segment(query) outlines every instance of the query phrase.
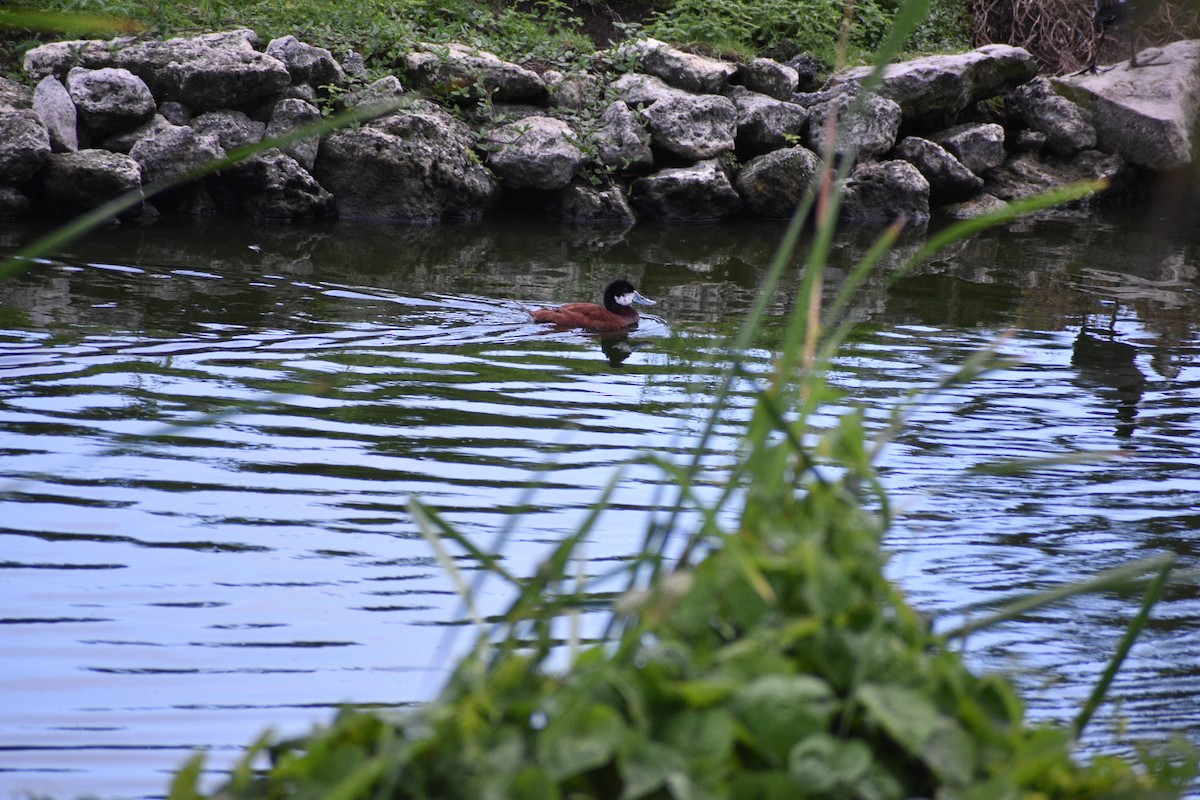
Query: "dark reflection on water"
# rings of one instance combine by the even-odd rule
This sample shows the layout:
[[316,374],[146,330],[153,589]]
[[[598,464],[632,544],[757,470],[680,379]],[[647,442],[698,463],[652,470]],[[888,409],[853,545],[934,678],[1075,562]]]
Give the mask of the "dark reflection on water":
[[[0,289],[0,690],[0,793],[156,795],[192,748],[210,749],[219,770],[267,725],[295,733],[344,702],[396,707],[427,699],[470,634],[445,635],[464,618],[460,603],[405,508],[415,493],[484,548],[520,513],[505,554],[509,568],[523,573],[583,517],[618,465],[627,465],[611,506],[586,548],[592,574],[607,574],[632,552],[671,488],[658,471],[634,460],[645,451],[682,461],[702,427],[730,335],[750,303],[782,229],[773,224],[584,230],[510,222],[446,229],[358,227],[271,228],[167,221],[102,232]],[[882,461],[884,476],[903,514],[888,543],[893,573],[922,608],[949,619],[967,606],[1094,575],[1099,570],[1165,550],[1195,568],[1200,524],[1200,371],[1197,367],[1197,243],[1191,231],[1163,233],[1129,220],[1061,217],[1025,222],[964,242],[892,287],[884,276],[921,242],[909,240],[857,296],[852,314],[865,324],[840,359],[835,380],[881,424],[910,391],[931,389],[969,355],[995,342],[1011,361],[984,379],[928,397]],[[966,647],[977,665],[1017,674],[1038,717],[1068,719],[1077,711],[1136,606],[1136,599],[1097,594],[972,637]],[[1131,738],[1200,727],[1200,605],[1194,585],[1172,587],[1087,740],[1095,750],[1123,749]],[[532,326],[519,306],[593,298],[615,276],[627,276],[660,305],[630,334],[603,338]],[[751,399],[749,381],[739,386],[707,459],[714,493]],[[751,374],[764,374],[797,277],[793,272],[771,304],[771,321],[745,359]],[[1116,457],[1000,474],[969,469],[995,460],[1116,451]],[[830,269],[830,292],[869,242],[848,236]],[[486,583],[477,603],[485,615],[505,602],[503,590]],[[0,246],[12,248],[31,233],[13,226],[0,230]]]

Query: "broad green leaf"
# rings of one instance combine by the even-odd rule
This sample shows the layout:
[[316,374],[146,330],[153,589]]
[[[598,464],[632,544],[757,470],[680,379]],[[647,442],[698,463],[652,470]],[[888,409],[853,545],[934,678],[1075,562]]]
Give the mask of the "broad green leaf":
[[836,702],[831,688],[823,681],[811,675],[766,675],[753,681],[738,691],[732,699],[732,709],[737,719],[752,737],[753,745],[780,765],[785,763],[789,752],[796,742],[815,733],[825,731],[836,708]]
[[764,771],[748,771],[744,770],[735,774],[730,782],[730,798],[754,798],[754,800],[794,800],[797,796],[797,786],[786,772],[778,770]]
[[673,777],[687,776],[687,762],[682,753],[666,745],[639,737],[630,737],[623,742],[617,755],[617,767],[624,786],[621,796],[622,800],[634,800],[662,788]]
[[836,787],[850,787],[862,779],[872,764],[872,753],[865,743],[857,739],[841,740],[827,734],[821,733],[807,737],[796,744],[788,754],[788,770],[792,780],[811,793],[828,793]]
[[724,762],[731,752],[735,736],[735,725],[733,717],[727,708],[723,706],[710,709],[700,710],[689,709],[673,715],[664,726],[663,739],[691,758],[713,762]]
[[914,690],[901,686],[874,684],[865,684],[857,691],[857,698],[873,721],[880,725],[888,735],[913,755],[920,756],[939,724],[940,714],[933,702],[927,697]]
[[547,773],[556,780],[561,780],[602,765],[611,760],[627,733],[623,720],[615,710],[605,705],[595,704],[578,713],[552,720],[542,732],[538,742],[538,756]]
[[976,753],[973,742],[964,729],[948,718],[943,718],[927,741],[920,755],[922,759],[939,778],[950,785],[964,785],[970,782],[975,773],[976,761]]
[[203,768],[204,760],[203,754],[195,754],[176,773],[171,782],[168,800],[197,800],[202,797],[198,789],[198,779]]
[[534,766],[527,766],[516,775],[512,782],[510,798],[514,800],[559,800],[562,796],[558,783],[550,778],[546,772]]

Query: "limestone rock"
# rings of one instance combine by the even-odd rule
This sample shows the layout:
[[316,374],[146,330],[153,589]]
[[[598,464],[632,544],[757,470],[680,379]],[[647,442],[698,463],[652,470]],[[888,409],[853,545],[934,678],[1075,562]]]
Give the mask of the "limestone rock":
[[124,44],[128,44],[131,40],[116,39],[111,41],[101,40],[76,40],[47,43],[31,49],[26,52],[23,59],[23,70],[37,81],[51,74],[64,82],[71,69],[78,67],[93,69],[114,66],[114,51]]
[[1000,125],[992,123],[958,125],[933,135],[929,138],[945,149],[968,169],[977,175],[981,175],[1003,163],[1005,158],[1004,141],[1004,130]]
[[101,148],[114,152],[128,154],[137,143],[142,139],[174,127],[162,114],[155,114],[146,122],[134,129],[115,134],[104,139],[100,144]]
[[167,101],[160,104],[157,113],[173,125],[188,125],[192,118],[192,110],[185,105],[181,103],[173,101]]
[[11,111],[28,109],[32,107],[34,97],[28,88],[19,83],[0,76],[0,113]]
[[565,74],[555,71],[548,71],[542,75],[546,85],[551,107],[579,110],[596,105],[604,100],[606,86],[598,76],[580,72]]
[[1047,148],[1053,153],[1060,156],[1067,156],[1080,150],[1094,148],[1097,140],[1096,130],[1080,107],[1066,98],[1056,93],[1048,80],[1040,76],[1008,92],[1005,98],[1005,109],[1010,117],[1025,124],[1028,128],[1045,135]]
[[674,94],[654,102],[644,112],[654,144],[687,160],[694,161],[709,159],[734,149],[737,127],[737,110],[729,99],[715,95],[696,95]]
[[189,126],[199,134],[211,134],[216,137],[221,147],[226,151],[260,142],[263,139],[266,127],[264,123],[253,120],[241,111],[229,110],[205,112],[189,121]]
[[792,215],[806,192],[819,175],[821,167],[820,157],[803,146],[793,146],[755,157],[746,163],[735,179],[735,187],[751,212],[760,217],[782,219]]
[[351,92],[345,99],[342,108],[359,107],[386,107],[389,112],[394,111],[399,107],[400,100],[405,94],[405,90],[399,78],[393,75],[388,75],[375,81],[367,86]]
[[293,158],[280,150],[272,148],[249,157],[222,171],[215,181],[213,191],[217,201],[225,207],[259,221],[276,222],[289,222],[319,218],[334,214],[335,198],[319,184],[316,179]]
[[49,135],[52,149],[56,152],[71,152],[79,149],[79,140],[77,127],[78,119],[77,109],[66,87],[55,77],[51,75],[42,79],[35,88],[33,99],[33,107],[46,127]]
[[47,129],[32,109],[0,112],[0,184],[19,185],[31,179],[48,157],[51,151],[50,138]]
[[98,149],[85,149],[73,152],[52,154],[40,174],[41,190],[53,208],[77,211],[92,209],[129,191],[141,189],[141,168],[137,161],[126,155]]
[[630,72],[622,75],[612,83],[611,87],[618,95],[622,99],[631,106],[648,106],[660,100],[678,97],[687,97],[692,95],[670,86],[660,78],[642,73]]
[[938,204],[963,200],[979,193],[984,187],[984,180],[968,169],[948,151],[934,142],[918,137],[906,137],[895,147],[895,156],[914,165],[928,181],[931,201]]
[[737,113],[736,143],[740,153],[761,154],[794,144],[807,124],[809,114],[808,110],[796,104],[778,100],[768,95],[752,91],[743,87],[735,86],[729,90],[729,97],[734,103]]
[[856,111],[855,95],[849,92],[835,92],[829,98],[811,106],[806,141],[808,147],[816,152],[824,152],[825,138],[831,124],[837,125],[837,137],[834,152],[843,156],[853,151],[859,161],[872,159],[889,151],[894,146],[902,118],[900,106],[891,100],[873,95],[866,96]]
[[1118,193],[1128,187],[1132,176],[1128,167],[1120,156],[1090,150],[1080,152],[1070,159],[1064,160],[1039,159],[1035,155],[1026,153],[1008,159],[1002,167],[994,170],[987,177],[986,192],[1002,200],[1011,201],[1030,197],[1068,184],[1086,180],[1103,179],[1110,183],[1107,192]]
[[444,45],[423,44],[405,57],[405,65],[415,83],[438,94],[450,96],[463,92],[473,97],[483,94],[497,101],[509,101],[540,97],[546,92],[545,83],[537,73],[513,63],[504,61],[491,53],[457,43]]
[[[321,119],[321,111],[310,103],[294,98],[285,98],[275,104],[265,132],[267,138],[283,135],[305,125],[309,125]],[[310,136],[290,142],[282,150],[296,160],[301,167],[310,171],[314,166],[320,143],[320,136]]]
[[660,78],[670,86],[690,92],[705,94],[718,94],[727,90],[731,79],[737,71],[736,65],[699,55],[688,53],[673,47],[659,40],[650,38],[625,45],[623,50],[635,57],[641,71]]
[[593,186],[576,180],[561,192],[559,198],[559,213],[563,221],[579,224],[608,224],[629,225],[636,221],[636,217],[623,189],[619,185]]
[[107,67],[94,70],[76,67],[68,73],[66,87],[84,125],[97,138],[117,132],[134,128],[148,120],[156,111],[155,100],[148,86],[143,80],[126,69]]
[[840,220],[869,225],[887,225],[901,218],[910,224],[926,222],[929,217],[929,184],[917,169],[906,161],[892,160],[857,165],[845,184]]
[[799,80],[797,70],[792,67],[767,58],[755,58],[740,69],[739,74],[746,89],[783,101],[791,101],[793,94],[797,91]]
[[999,211],[1006,207],[1005,202],[988,193],[981,193],[971,198],[961,202],[944,205],[939,208],[939,213],[955,219],[969,219],[979,217],[989,213]]
[[470,131],[446,112],[427,103],[371,122],[359,128],[340,130],[323,139],[313,173],[319,182],[335,196],[340,217],[395,222],[434,222],[445,219],[476,219],[497,200],[498,183],[494,176],[474,158]]
[[1154,60],[1151,65],[1131,69],[1126,61],[1104,72],[1056,78],[1054,82],[1059,91],[1091,113],[1099,149],[1117,154],[1132,164],[1163,171],[1190,164],[1197,149],[1196,133],[1200,114],[1200,39],[1176,42],[1145,56]]
[[621,172],[646,170],[653,165],[653,155],[650,145],[650,136],[624,102],[618,100],[611,103],[605,110],[600,119],[600,127],[594,136],[593,141],[600,164]]
[[291,76],[292,85],[305,84],[318,88],[327,85],[343,86],[346,82],[346,76],[342,67],[328,49],[306,44],[290,34],[270,41],[265,50],[267,55],[282,62]]
[[158,100],[180,102],[199,112],[224,109],[244,109],[286,89],[291,83],[291,76],[282,62],[253,49],[254,34],[248,31],[234,31],[187,38],[141,42],[119,50],[115,57],[116,64],[142,77]]
[[[905,122],[934,128],[953,123],[959,114],[978,102],[998,95],[1033,78],[1038,72],[1037,63],[1031,54],[1022,48],[994,43],[963,54],[929,56],[891,65],[885,71],[879,94],[898,103],[902,110]],[[849,70],[834,76],[830,83],[835,85],[860,83],[872,71],[868,66]]]
[[492,131],[488,140],[489,148],[493,148],[488,161],[489,166],[509,187],[557,190],[565,188],[587,159],[576,144],[577,136],[564,121],[544,116],[532,116],[500,127]]
[[725,171],[716,160],[706,160],[687,167],[664,169],[634,181],[631,188],[632,204],[637,211],[653,219],[668,221],[709,221],[727,218],[738,212],[742,206],[741,198],[731,184]]
[[129,155],[141,165],[143,184],[147,186],[158,181],[178,178],[193,170],[223,158],[226,154],[216,134],[199,132],[190,127],[172,126],[147,136],[135,143]]

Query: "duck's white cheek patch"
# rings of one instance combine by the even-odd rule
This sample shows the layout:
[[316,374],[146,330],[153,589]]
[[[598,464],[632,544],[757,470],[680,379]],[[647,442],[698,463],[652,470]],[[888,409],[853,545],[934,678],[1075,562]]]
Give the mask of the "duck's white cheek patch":
[[617,296],[614,298],[617,303],[623,306],[631,306],[634,300],[635,293],[629,293]]

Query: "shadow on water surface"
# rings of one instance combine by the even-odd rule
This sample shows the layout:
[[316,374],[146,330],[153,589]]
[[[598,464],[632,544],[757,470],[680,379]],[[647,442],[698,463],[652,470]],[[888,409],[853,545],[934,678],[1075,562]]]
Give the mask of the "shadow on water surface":
[[[773,222],[586,230],[517,221],[435,229],[333,225],[297,228],[166,219],[99,232],[5,286],[0,299],[0,627],[9,646],[0,657],[0,793],[154,795],[193,746],[232,756],[267,724],[295,733],[343,702],[400,707],[427,698],[445,671],[444,629],[460,623],[457,598],[404,509],[407,496],[417,494],[484,546],[520,511],[505,561],[513,571],[530,573],[548,545],[573,528],[619,464],[626,467],[611,508],[587,548],[590,571],[602,574],[632,555],[667,490],[664,475],[635,459],[648,450],[670,460],[685,457],[713,394],[715,366],[729,358],[727,338],[751,303],[782,228]],[[881,426],[907,392],[927,388],[1007,330],[1006,366],[922,403],[881,464],[884,480],[904,513],[889,542],[893,576],[933,615],[1080,578],[1141,555],[1168,550],[1197,567],[1200,406],[1197,327],[1198,243],[1189,231],[1163,237],[1127,218],[1098,216],[1033,219],[970,239],[889,288],[885,277],[923,240],[905,240],[858,296],[851,314],[865,323],[839,358],[834,381]],[[1070,716],[1093,683],[1131,607],[1126,598],[1095,595],[1008,625],[967,642],[979,667],[1017,670],[1038,716]],[[1115,690],[1120,701],[1088,741],[1096,749],[1124,748],[1129,736],[1200,729],[1200,607],[1193,587],[1175,587]],[[636,329],[614,338],[532,325],[519,306],[592,299],[614,277],[628,277],[659,305]],[[751,399],[749,382],[738,385],[710,455],[707,491],[717,491]],[[1006,476],[968,470],[991,461],[1119,449],[1122,456]],[[744,360],[748,375],[763,375],[796,279],[794,271],[771,302],[769,322]],[[829,293],[870,242],[846,236],[835,249]],[[3,249],[17,246],[29,233],[16,225],[0,231]]]

